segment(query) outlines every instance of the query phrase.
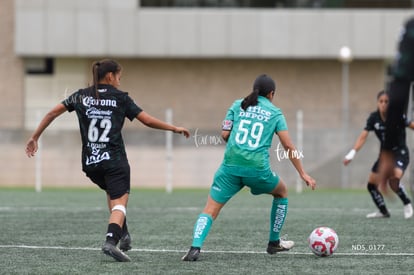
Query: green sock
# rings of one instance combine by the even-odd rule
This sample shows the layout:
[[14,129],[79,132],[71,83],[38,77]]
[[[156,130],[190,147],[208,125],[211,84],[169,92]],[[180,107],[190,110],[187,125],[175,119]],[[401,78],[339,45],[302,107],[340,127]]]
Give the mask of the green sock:
[[194,226],[193,235],[193,239],[192,246],[195,247],[202,247],[203,243],[207,236],[213,222],[213,218],[209,215],[203,213],[199,215],[197,220]]
[[274,198],[273,200],[270,219],[270,232],[269,241],[276,241],[280,239],[280,232],[282,228],[287,214],[288,202],[288,198]]

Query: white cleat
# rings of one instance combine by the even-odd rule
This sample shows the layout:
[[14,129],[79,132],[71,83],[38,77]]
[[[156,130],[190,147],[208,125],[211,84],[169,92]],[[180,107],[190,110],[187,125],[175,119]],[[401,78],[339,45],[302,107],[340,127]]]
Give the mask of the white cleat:
[[409,204],[405,205],[404,208],[404,218],[407,219],[411,218],[413,215],[413,208],[410,202]]
[[371,218],[389,218],[390,216],[390,215],[388,212],[387,214],[383,214],[380,212],[375,212],[373,213],[368,214],[367,213],[366,218],[370,219]]

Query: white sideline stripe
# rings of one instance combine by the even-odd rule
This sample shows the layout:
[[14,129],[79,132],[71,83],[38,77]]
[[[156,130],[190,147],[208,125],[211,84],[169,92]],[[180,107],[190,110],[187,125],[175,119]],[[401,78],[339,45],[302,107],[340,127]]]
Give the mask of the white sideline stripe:
[[[96,251],[100,251],[100,248],[84,247],[74,247],[52,246],[43,246],[21,245],[0,245],[0,248],[11,248],[34,249],[39,249],[62,250],[73,250]],[[414,253],[359,253],[344,253],[338,252],[333,255],[348,256],[414,256]],[[213,250],[202,250],[201,253],[222,254],[268,254],[264,251],[233,251],[225,250],[227,251]],[[146,252],[169,253],[184,253],[188,251],[186,250],[160,249],[131,249],[130,252]],[[298,252],[288,251],[286,252],[282,252],[282,254],[297,255],[314,255],[310,252]]]
[[[63,212],[80,212],[103,211],[107,211],[107,208],[103,207],[30,207],[26,206],[22,207],[8,206],[0,206],[0,212],[10,212],[27,211],[31,212],[40,211]],[[201,211],[203,207],[167,207],[163,208],[157,207],[128,207],[129,212],[130,211],[149,212],[153,211],[166,212],[164,211],[184,212]],[[344,212],[344,208],[298,208],[290,207],[288,211],[313,212]],[[366,212],[373,211],[373,208],[350,208],[346,210],[350,212]],[[256,207],[258,208],[238,208],[238,210],[257,211],[263,211],[270,210],[270,206],[269,208]],[[389,211],[400,211],[401,208],[389,208]]]

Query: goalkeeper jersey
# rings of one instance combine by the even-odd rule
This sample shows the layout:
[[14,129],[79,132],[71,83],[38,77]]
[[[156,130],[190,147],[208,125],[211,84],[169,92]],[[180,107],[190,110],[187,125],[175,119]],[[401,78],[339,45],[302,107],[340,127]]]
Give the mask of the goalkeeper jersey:
[[142,111],[126,93],[121,91],[110,85],[106,85],[98,84],[99,97],[95,97],[95,91],[94,86],[79,90],[68,97],[62,103],[69,112],[76,111],[80,128],[80,132],[82,141],[82,166],[84,171],[94,168],[98,166],[105,168],[116,167],[124,164],[128,162],[123,139],[121,132],[125,118],[132,120]]
[[271,146],[273,137],[275,133],[288,129],[285,118],[281,110],[274,105],[265,97],[259,96],[257,106],[249,106],[245,111],[241,107],[242,99],[236,100],[229,109],[226,115],[223,125],[223,129],[226,130],[226,125],[232,125],[231,132],[229,137],[224,155],[223,165],[232,166],[248,168],[252,168],[256,170],[264,170],[270,168],[269,157],[269,150]]

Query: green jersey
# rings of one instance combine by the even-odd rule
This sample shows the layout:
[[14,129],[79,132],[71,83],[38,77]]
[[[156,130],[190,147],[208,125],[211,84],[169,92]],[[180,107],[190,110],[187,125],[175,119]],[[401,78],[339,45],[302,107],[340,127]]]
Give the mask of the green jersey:
[[264,170],[270,168],[269,157],[269,152],[274,134],[280,131],[287,130],[287,124],[284,116],[280,109],[275,106],[265,97],[259,96],[257,106],[249,106],[245,111],[241,107],[242,99],[236,100],[229,109],[223,123],[223,130],[231,130],[224,155],[223,165],[256,169],[257,170]]
[[62,102],[69,112],[76,111],[78,118],[82,143],[82,165],[84,171],[100,166],[105,168],[116,167],[120,166],[128,162],[124,144],[121,132],[125,118],[132,120],[142,111],[126,93],[118,90],[110,85],[104,85],[98,84],[99,98],[95,98],[95,91],[93,87],[82,89],[74,93]]

